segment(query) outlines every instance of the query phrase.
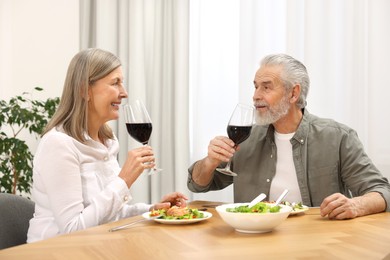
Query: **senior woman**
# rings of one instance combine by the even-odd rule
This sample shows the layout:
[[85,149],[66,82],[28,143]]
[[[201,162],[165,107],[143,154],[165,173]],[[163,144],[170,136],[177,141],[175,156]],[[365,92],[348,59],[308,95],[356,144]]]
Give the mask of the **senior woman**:
[[121,62],[116,56],[109,52],[97,48],[84,50],[75,55],[69,65],[61,99],[58,109],[44,131],[34,158],[32,195],[35,202],[35,211],[34,216],[30,221],[27,242],[32,242],[79,230],[143,213],[152,209],[168,208],[173,205],[185,207],[187,198],[183,194],[176,192],[165,195],[160,202],[153,205],[143,203],[129,204],[132,198],[129,189],[145,169],[149,169],[155,166],[153,150],[150,146],[145,146],[129,151],[124,165],[120,168],[117,158],[119,144],[117,139],[107,122],[111,120],[117,120],[122,99],[128,96],[123,84],[123,76]]

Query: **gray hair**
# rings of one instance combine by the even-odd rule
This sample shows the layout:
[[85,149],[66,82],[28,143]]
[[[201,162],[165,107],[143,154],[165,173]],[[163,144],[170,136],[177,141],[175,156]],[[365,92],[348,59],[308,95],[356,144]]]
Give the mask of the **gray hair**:
[[[62,126],[64,131],[70,136],[81,142],[86,142],[85,132],[88,133],[88,88],[92,87],[96,81],[105,77],[121,65],[119,58],[107,51],[95,48],[89,48],[81,51],[73,57],[69,65],[59,106],[57,110],[48,124],[42,135],[43,135],[53,128],[58,126]],[[106,124],[99,129],[99,136],[103,141],[114,138],[111,128]]]
[[262,59],[260,64],[263,68],[263,66],[274,66],[274,65],[283,67],[283,71],[281,75],[281,79],[284,83],[284,85],[287,91],[292,89],[294,85],[299,84],[301,88],[301,93],[298,99],[297,104],[298,107],[303,108],[305,107],[307,103],[306,100],[308,93],[310,85],[310,80],[307,71],[306,67],[299,61],[288,55],[284,54],[273,54],[267,56]]

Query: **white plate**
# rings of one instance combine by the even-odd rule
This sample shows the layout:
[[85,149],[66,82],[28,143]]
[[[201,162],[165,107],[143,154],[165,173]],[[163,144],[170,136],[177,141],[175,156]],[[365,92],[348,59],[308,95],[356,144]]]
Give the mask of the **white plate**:
[[304,204],[302,209],[292,209],[294,210],[290,212],[290,215],[294,215],[299,214],[308,210],[309,208],[306,206]]
[[[171,224],[175,225],[188,224],[199,222],[205,220],[206,220],[212,217],[212,214],[209,212],[202,211],[202,212],[204,216],[203,218],[185,219],[176,220],[174,219],[160,219],[158,218],[153,220],[159,223],[166,224]],[[146,212],[141,215],[146,219],[150,219],[150,215],[149,217],[150,212]]]

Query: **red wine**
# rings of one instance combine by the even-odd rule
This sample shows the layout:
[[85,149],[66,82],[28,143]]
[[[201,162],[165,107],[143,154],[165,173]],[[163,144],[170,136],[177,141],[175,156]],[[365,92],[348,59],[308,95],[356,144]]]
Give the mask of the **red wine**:
[[131,136],[136,140],[144,145],[147,144],[151,134],[152,130],[152,123],[126,123],[126,127],[129,134]]
[[250,135],[251,130],[252,126],[239,126],[229,125],[228,124],[227,131],[229,138],[233,140],[236,146],[237,145],[241,143],[247,139]]

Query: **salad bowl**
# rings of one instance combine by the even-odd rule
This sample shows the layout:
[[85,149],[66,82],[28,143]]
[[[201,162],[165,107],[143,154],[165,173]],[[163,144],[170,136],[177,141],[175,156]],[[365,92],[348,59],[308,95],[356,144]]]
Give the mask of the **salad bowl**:
[[[247,205],[249,203],[234,203],[232,204],[227,204],[221,205],[216,207],[216,210],[223,220],[226,223],[232,227],[237,231],[247,233],[261,233],[270,232],[285,221],[289,215],[292,210],[291,206],[283,205],[279,205],[280,209],[276,212],[266,212],[262,213],[254,212],[228,212],[241,206]],[[270,203],[262,203],[268,205],[270,208],[274,205]]]

